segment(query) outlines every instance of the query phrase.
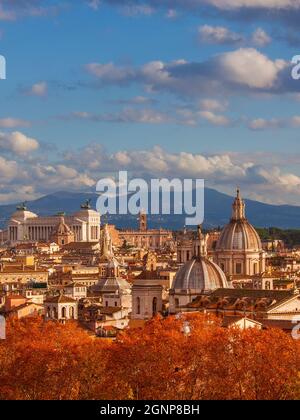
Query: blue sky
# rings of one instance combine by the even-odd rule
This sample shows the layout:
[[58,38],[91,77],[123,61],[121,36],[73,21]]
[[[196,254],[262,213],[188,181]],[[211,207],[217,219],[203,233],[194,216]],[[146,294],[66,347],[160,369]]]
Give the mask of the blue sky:
[[56,190],[93,190],[96,181],[105,174],[113,174],[120,169],[128,169],[135,175],[174,177],[204,177],[207,185],[231,194],[239,184],[245,196],[265,202],[300,204],[300,147],[299,143],[300,113],[300,82],[291,79],[291,58],[300,52],[300,34],[297,26],[300,16],[300,0],[194,0],[112,1],[82,0],[72,1],[0,0],[0,52],[7,60],[7,80],[0,80],[0,203],[32,199]]

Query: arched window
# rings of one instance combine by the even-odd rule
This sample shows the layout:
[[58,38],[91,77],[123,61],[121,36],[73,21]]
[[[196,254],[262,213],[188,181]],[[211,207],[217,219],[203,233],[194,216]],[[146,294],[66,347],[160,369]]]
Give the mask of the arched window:
[[53,319],[57,319],[57,311],[56,307],[53,307],[52,312],[52,317]]
[[266,281],[265,284],[265,290],[271,290],[271,282],[270,281]]
[[154,317],[157,313],[157,298],[155,297],[154,296],[152,304],[152,309],[153,315]]
[[66,308],[64,307],[62,307],[61,314],[62,318],[66,318]]
[[140,297],[137,297],[136,301],[137,305],[137,314],[140,314],[141,312]]
[[47,310],[47,317],[50,318],[51,318],[51,309],[48,305]]
[[74,319],[74,308],[72,305],[69,309],[69,315],[70,319]]

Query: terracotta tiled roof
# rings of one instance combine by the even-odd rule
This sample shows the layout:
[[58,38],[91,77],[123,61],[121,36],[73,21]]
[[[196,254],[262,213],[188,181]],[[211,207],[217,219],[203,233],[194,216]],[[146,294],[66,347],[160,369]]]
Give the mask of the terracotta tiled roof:
[[50,297],[46,298],[45,303],[73,303],[77,302],[77,301],[71,298],[64,295],[56,295],[58,296]]
[[113,314],[120,311],[123,308],[119,307],[103,307],[99,310],[101,310],[101,314],[107,315],[112,314]]
[[63,287],[85,287],[87,286],[83,284],[78,282],[71,282],[67,284]]
[[147,270],[143,270],[137,277],[136,275],[136,279],[143,279],[147,280],[154,279],[159,279],[160,277],[160,275],[158,271],[157,270],[151,271]]

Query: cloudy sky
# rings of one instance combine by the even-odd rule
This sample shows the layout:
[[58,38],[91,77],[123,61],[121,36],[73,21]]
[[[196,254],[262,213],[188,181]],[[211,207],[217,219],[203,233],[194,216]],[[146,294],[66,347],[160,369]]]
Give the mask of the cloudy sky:
[[0,82],[0,203],[29,200],[57,190],[94,190],[97,179],[122,169],[131,171],[132,175],[162,177],[192,177],[205,178],[206,184],[218,190],[232,194],[238,184],[244,196],[265,202],[300,204],[300,81],[291,78],[292,57],[300,53],[300,0],[64,0],[60,1],[24,0],[0,0],[0,52],[7,60],[7,79]]

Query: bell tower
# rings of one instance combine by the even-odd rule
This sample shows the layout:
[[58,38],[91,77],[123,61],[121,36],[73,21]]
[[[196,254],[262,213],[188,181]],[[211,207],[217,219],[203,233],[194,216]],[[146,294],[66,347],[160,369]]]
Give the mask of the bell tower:
[[139,218],[139,229],[142,233],[143,232],[147,231],[147,216],[145,212],[145,211],[142,210],[140,213]]

